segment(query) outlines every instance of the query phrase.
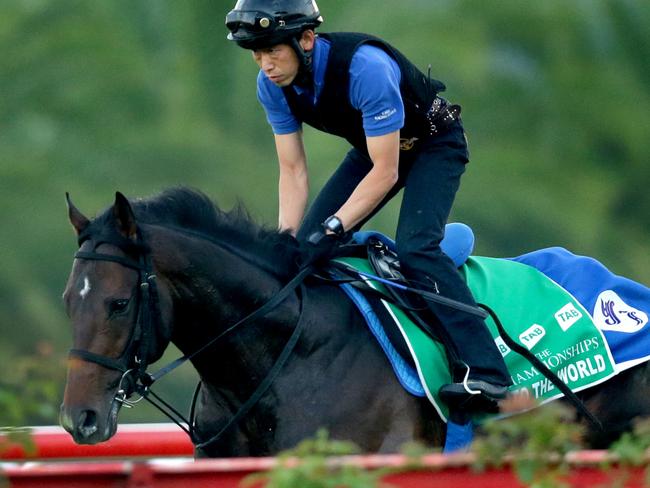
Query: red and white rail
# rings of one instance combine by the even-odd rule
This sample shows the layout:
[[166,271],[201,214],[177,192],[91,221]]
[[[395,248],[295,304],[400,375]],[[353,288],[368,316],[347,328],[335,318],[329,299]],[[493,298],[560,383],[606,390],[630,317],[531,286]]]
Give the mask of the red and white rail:
[[[273,458],[249,458],[192,460],[193,447],[185,433],[172,424],[145,424],[141,425],[121,425],[117,433],[110,441],[94,446],[82,446],[75,444],[67,433],[58,427],[35,428],[32,434],[37,451],[32,458],[19,446],[13,446],[0,453],[0,472],[10,480],[12,488],[179,488],[211,487],[237,488],[246,476],[272,468],[277,461]],[[408,470],[384,477],[384,481],[393,487],[428,488],[459,486],[477,486],[489,488],[521,487],[510,466],[477,474],[472,469],[473,456],[469,454],[447,456],[433,454],[423,457],[423,469]],[[643,468],[624,472],[612,470],[606,472],[601,469],[602,463],[608,459],[606,453],[601,451],[584,451],[571,454],[568,458],[571,469],[566,481],[574,487],[610,486],[615,481],[626,480],[618,486],[635,487],[644,486]],[[400,455],[379,455],[375,456],[352,456],[335,459],[333,463],[350,463],[370,469],[385,467],[404,468],[409,460]]]
[[79,445],[75,443],[70,435],[60,427],[51,426],[33,428],[32,435],[36,452],[29,457],[21,445],[14,445],[0,453],[0,459],[9,460],[39,459],[40,460],[92,458],[116,458],[186,456],[193,457],[193,446],[186,433],[174,424],[160,423],[158,424],[120,424],[116,435],[108,441],[100,444],[92,445]]

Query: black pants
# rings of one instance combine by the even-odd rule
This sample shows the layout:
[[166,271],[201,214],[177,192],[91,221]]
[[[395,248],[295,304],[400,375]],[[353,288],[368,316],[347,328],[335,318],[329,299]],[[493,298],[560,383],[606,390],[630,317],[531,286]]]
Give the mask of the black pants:
[[[356,231],[402,189],[404,190],[396,236],[398,253],[404,275],[419,287],[438,292],[444,296],[465,303],[475,305],[472,294],[451,260],[441,250],[439,245],[444,235],[444,229],[468,159],[467,145],[461,124],[456,122],[443,134],[419,142],[409,151],[401,151],[398,182],[372,214],[350,231]],[[511,381],[502,358],[483,320],[475,316],[441,305],[427,302],[447,350],[455,381],[462,380],[468,366],[470,379],[481,380],[500,385],[509,385]],[[316,198],[306,215],[297,236],[299,240],[305,240],[329,216],[337,211],[372,167],[372,162],[366,154],[353,148]]]

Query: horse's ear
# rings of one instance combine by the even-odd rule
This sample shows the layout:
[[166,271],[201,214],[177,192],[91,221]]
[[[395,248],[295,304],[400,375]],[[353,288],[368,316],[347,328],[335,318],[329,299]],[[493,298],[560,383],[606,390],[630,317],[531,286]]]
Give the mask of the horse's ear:
[[135,216],[128,200],[122,193],[116,191],[115,201],[113,210],[117,225],[118,231],[127,238],[134,241],[137,240],[137,228]]
[[90,222],[74,205],[71,200],[68,192],[66,192],[66,199],[69,219],[77,235],[84,231]]

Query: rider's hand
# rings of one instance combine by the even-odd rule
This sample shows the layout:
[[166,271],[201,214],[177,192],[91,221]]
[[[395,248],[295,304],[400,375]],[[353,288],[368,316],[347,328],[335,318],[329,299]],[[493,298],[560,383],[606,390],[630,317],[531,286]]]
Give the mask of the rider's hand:
[[303,268],[312,265],[324,264],[336,255],[336,251],[341,239],[340,236],[333,233],[326,233],[322,230],[318,230],[309,236],[306,242],[301,244],[300,267]]

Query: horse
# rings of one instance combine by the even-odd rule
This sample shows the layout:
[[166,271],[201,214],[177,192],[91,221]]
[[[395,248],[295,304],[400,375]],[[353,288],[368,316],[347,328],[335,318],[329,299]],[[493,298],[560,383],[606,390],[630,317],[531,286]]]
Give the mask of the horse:
[[[130,201],[118,191],[114,203],[92,220],[84,216],[67,197],[68,215],[80,243],[62,298],[74,332],[59,422],[78,444],[93,444],[106,441],[116,433],[119,410],[136,388],[136,377],[146,378],[146,367],[159,359],[171,341],[191,362],[201,380],[191,418],[196,457],[268,456],[294,446],[324,427],[332,438],[352,441],[365,453],[396,453],[402,445],[412,440],[431,447],[443,445],[446,427],[427,399],[408,394],[397,380],[383,352],[354,305],[337,286],[309,278],[283,295],[272,308],[248,320],[254,312],[285,290],[298,272],[299,245],[292,235],[258,226],[241,206],[225,212],[199,191],[178,187],[149,198]],[[633,418],[650,414],[650,402],[647,395],[648,367],[646,362],[580,394],[587,408],[602,422],[602,429],[586,424],[588,446],[604,447],[630,428]],[[259,384],[267,381],[266,389],[259,391]],[[268,371],[276,369],[270,381]]]

